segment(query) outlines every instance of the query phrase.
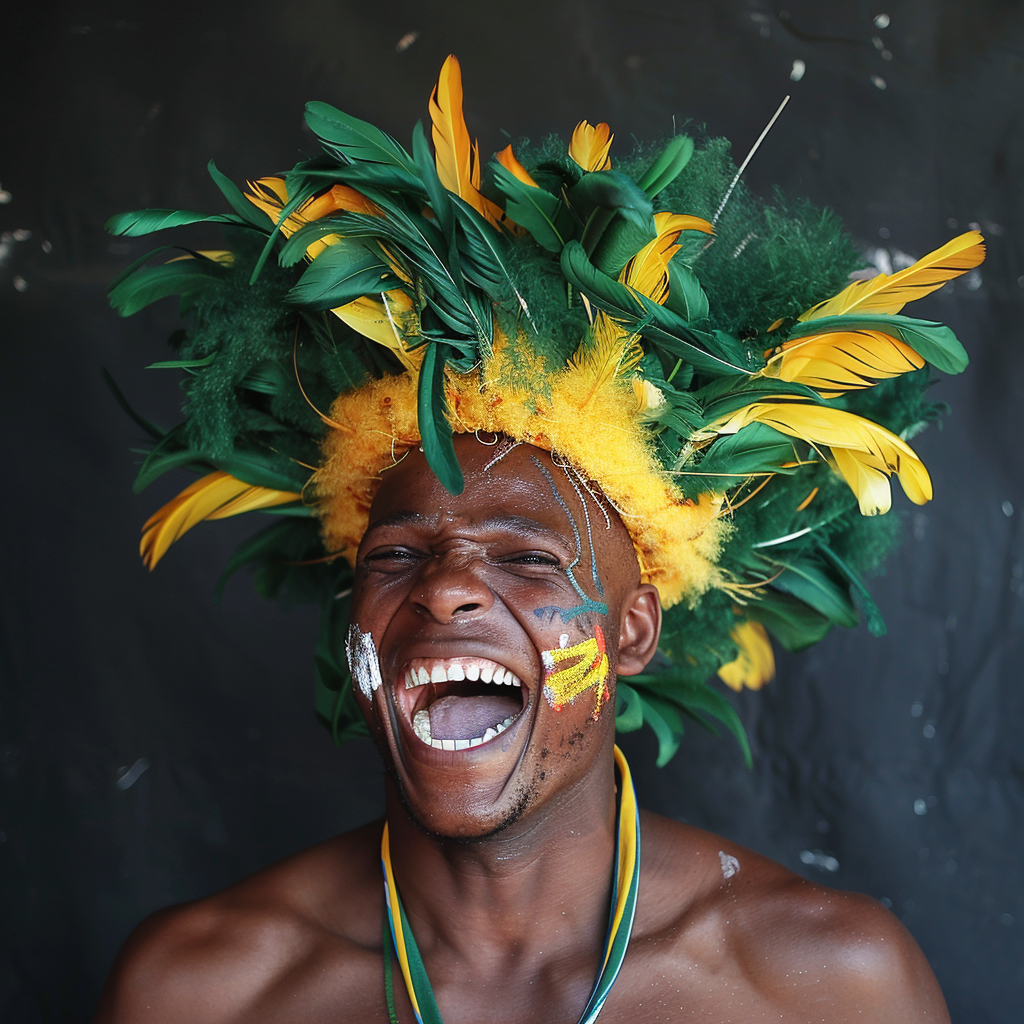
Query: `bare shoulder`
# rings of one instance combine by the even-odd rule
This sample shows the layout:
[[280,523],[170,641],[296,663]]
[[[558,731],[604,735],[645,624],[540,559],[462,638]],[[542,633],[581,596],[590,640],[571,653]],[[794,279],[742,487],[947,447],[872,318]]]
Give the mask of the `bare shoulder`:
[[[219,1022],[262,1019],[290,991],[303,993],[303,1002],[335,1001],[348,983],[358,990],[364,965],[379,971],[381,940],[381,890],[374,846],[381,827],[375,824],[314,846],[213,896],[152,914],[132,933],[115,962],[98,1007],[95,1024],[111,1024],[170,1021]],[[319,992],[312,980],[329,974],[332,991]]]
[[745,1019],[735,1011],[746,1004],[752,1015],[770,1010],[776,1019],[809,1019],[919,1022],[949,1022],[947,1010],[931,969],[913,938],[891,913],[871,898],[815,885],[765,857],[706,832],[649,814],[643,822],[643,863],[641,912],[637,922],[638,939],[659,957],[674,960],[672,969],[712,995],[725,989],[731,992],[732,1019]]

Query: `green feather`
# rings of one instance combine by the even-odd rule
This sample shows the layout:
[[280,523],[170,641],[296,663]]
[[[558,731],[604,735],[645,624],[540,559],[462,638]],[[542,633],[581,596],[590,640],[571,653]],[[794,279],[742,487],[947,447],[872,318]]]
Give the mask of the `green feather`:
[[674,259],[669,262],[669,293],[664,306],[676,314],[689,323],[706,319],[709,313],[709,305],[707,297],[697,277],[689,267]]
[[745,610],[748,616],[761,624],[789,651],[798,652],[820,641],[830,630],[832,623],[828,618],[800,600],[783,593],[769,590],[752,600]]
[[[630,677],[630,682],[639,688],[646,703],[656,702],[663,718],[668,719],[665,709],[671,709],[682,713],[715,735],[719,732],[709,718],[725,726],[739,743],[747,768],[752,767],[752,756],[745,730],[736,712],[728,700],[703,682],[688,679],[673,666],[657,674],[647,674]],[[682,735],[682,722],[679,722],[679,734]]]
[[374,126],[345,113],[324,102],[313,101],[306,104],[305,113],[306,125],[334,152],[348,160],[393,165],[415,174],[415,164],[408,154],[393,138]]
[[680,135],[673,138],[655,161],[643,174],[637,182],[638,186],[652,199],[660,192],[675,180],[688,163],[694,151],[694,143],[689,137]]
[[457,267],[458,255],[455,249],[455,219],[452,206],[453,194],[443,186],[438,175],[434,158],[430,148],[422,122],[418,121],[413,132],[413,152],[417,169],[442,235],[448,243],[449,256],[454,258]]
[[653,207],[649,196],[629,178],[620,172],[609,170],[586,174],[567,193],[567,201],[583,222],[587,222],[595,213],[603,211],[613,214],[617,213],[636,225],[650,231],[650,237],[654,237]]
[[402,283],[377,254],[372,252],[358,239],[344,237],[321,252],[309,266],[287,295],[287,302],[320,310],[334,308],[366,295],[376,294],[396,287]]
[[675,479],[687,497],[696,497],[699,493],[722,491],[740,484],[749,474],[783,473],[788,474],[795,472],[795,468],[783,468],[783,463],[794,462],[795,454],[793,440],[775,429],[760,423],[752,423],[733,434],[722,436],[711,445],[697,464],[676,470]]
[[241,226],[250,226],[248,221],[238,216],[227,214],[219,214],[211,215],[197,212],[162,209],[149,209],[118,214],[110,217],[104,226],[108,233],[120,236],[135,237],[162,230],[199,223],[214,223]]
[[230,270],[216,261],[203,258],[197,258],[138,269],[129,277],[113,287],[109,293],[109,301],[122,317],[132,315],[151,303],[172,295],[180,295],[184,298],[190,297],[214,287]]
[[267,228],[267,222],[266,215],[247,199],[234,183],[217,168],[212,158],[207,165],[208,172],[237,215],[251,226],[265,232]]
[[215,586],[214,595],[214,603],[219,603],[225,587],[230,578],[240,569],[245,566],[263,562],[278,555],[282,548],[287,548],[287,540],[291,537],[294,527],[291,522],[283,521],[274,523],[260,531],[237,548],[230,557]]
[[819,318],[794,324],[789,333],[790,340],[812,334],[840,331],[876,331],[896,337],[914,349],[928,362],[942,372],[952,374],[960,373],[967,367],[969,360],[967,353],[951,329],[940,323],[912,318],[897,314],[885,315],[858,314],[854,313]]
[[522,182],[496,161],[491,161],[490,168],[495,186],[506,196],[505,212],[515,223],[526,229],[539,245],[551,252],[557,253],[561,251],[571,231],[571,225],[566,223],[566,208],[561,199],[543,188],[531,186]]
[[848,582],[857,603],[863,614],[870,633],[878,638],[886,634],[887,629],[881,613],[866,586],[857,574],[823,541],[819,541],[817,547],[826,559]]
[[702,427],[727,416],[755,402],[782,396],[791,396],[803,398],[815,404],[828,405],[815,390],[803,384],[758,376],[746,377],[723,377],[712,381],[692,393],[693,398],[703,409]]
[[616,218],[609,223],[600,240],[591,254],[591,260],[598,269],[612,277],[617,278],[629,260],[656,237],[652,225],[640,225],[622,218]]
[[287,239],[282,246],[278,258],[279,265],[283,267],[293,266],[301,262],[306,256],[306,250],[310,244],[321,239],[326,235],[341,233],[337,217],[327,216],[310,222],[302,226]]
[[258,279],[269,256],[278,240],[282,237],[279,229],[296,210],[315,194],[317,190],[311,183],[304,187],[290,189],[288,193],[290,197],[283,207],[278,216],[277,221],[270,233],[264,246],[254,266],[250,279],[250,284],[254,284]]
[[167,432],[134,410],[115,381],[113,377],[105,367],[101,367],[101,373],[105,383],[119,406],[143,431],[156,441],[161,440]]
[[850,628],[857,625],[859,617],[847,590],[839,585],[824,571],[823,567],[807,558],[774,555],[764,559],[774,570],[785,570],[772,582],[771,586],[800,600],[835,624]]
[[464,478],[454,451],[452,428],[445,416],[444,370],[446,361],[438,343],[427,345],[418,383],[418,422],[423,450],[428,464],[445,488],[452,494],[461,494],[464,488]]
[[616,681],[616,696],[617,708],[615,726],[617,732],[626,732],[635,731],[641,728],[643,724],[643,708],[638,692],[621,678]]
[[580,242],[570,241],[563,250],[561,258],[562,271],[567,280],[597,306],[673,354],[681,357],[701,372],[711,376],[748,373],[741,365],[709,352],[706,346],[720,347],[714,335],[693,330],[678,316],[599,271],[589,260]]
[[684,731],[684,727],[677,710],[665,700],[640,693],[639,697],[643,711],[644,722],[651,727],[658,741],[658,752],[656,763],[658,767],[664,767],[677,751]]

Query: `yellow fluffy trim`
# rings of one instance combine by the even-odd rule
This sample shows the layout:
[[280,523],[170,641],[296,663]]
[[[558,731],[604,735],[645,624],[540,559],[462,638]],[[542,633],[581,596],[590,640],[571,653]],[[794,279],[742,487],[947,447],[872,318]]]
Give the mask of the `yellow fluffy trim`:
[[[685,599],[692,602],[720,580],[716,564],[727,526],[720,517],[721,496],[704,495],[698,503],[684,498],[657,460],[642,422],[631,381],[620,377],[595,388],[594,378],[585,367],[570,365],[547,377],[547,393],[519,391],[511,382],[496,338],[495,354],[483,371],[449,375],[447,382],[449,419],[457,433],[498,432],[556,454],[596,482],[618,511],[636,549],[642,580],[657,585],[665,608]],[[352,561],[368,520],[369,508],[383,473],[420,440],[416,416],[416,378],[410,373],[380,379],[337,398],[330,411],[331,427],[323,447],[324,460],[313,481],[326,549]]]

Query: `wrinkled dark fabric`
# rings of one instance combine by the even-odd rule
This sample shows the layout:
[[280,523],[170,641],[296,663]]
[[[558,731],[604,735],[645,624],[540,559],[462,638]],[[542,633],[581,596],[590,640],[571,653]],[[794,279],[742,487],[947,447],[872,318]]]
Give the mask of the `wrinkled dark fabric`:
[[[420,5],[251,0],[247,5],[42,4],[3,11],[0,173],[0,411],[5,458],[0,549],[0,1019],[7,1024],[86,1020],[115,952],[138,920],[161,905],[199,897],[380,811],[380,772],[367,742],[336,751],[311,714],[315,612],[267,606],[238,578],[215,608],[212,587],[229,553],[256,524],[239,519],[198,527],[149,576],[136,555],[140,523],[186,481],[167,478],[140,497],[130,490],[141,434],[109,397],[98,368],[107,366],[132,402],[161,424],[174,423],[180,395],[172,372],[142,368],[164,357],[177,312],[168,300],[125,322],[107,309],[104,286],[154,242],[108,239],[101,224],[113,212],[147,206],[220,210],[221,198],[203,170],[210,157],[235,181],[284,169],[315,148],[300,119],[303,101],[320,97],[407,140],[448,51],[462,59],[469,126],[488,153],[515,137],[570,132],[579,118],[610,122],[621,144],[666,134],[689,117],[732,139],[740,160],[786,92],[793,100],[745,174],[755,191],[779,187],[834,207],[875,261],[923,254],[968,227],[981,226],[990,254],[978,273],[913,306],[913,314],[948,321],[973,357],[969,372],[934,386],[953,414],[914,442],[934,476],[936,501],[919,509],[898,498],[907,541],[873,586],[890,632],[876,641],[864,629],[834,634],[813,651],[780,659],[779,678],[764,691],[735,698],[755,750],[755,770],[747,772],[732,741],[692,732],[669,768],[654,768],[652,737],[625,737],[642,804],[743,842],[817,881],[866,892],[887,902],[925,948],[958,1023],[1017,1021],[1024,998],[1022,670],[1024,655],[1024,338],[1024,208],[1024,16],[1016,2],[789,3],[785,17],[765,0],[625,3],[548,0],[514,5]],[[189,229],[175,240],[217,247],[218,236]]]

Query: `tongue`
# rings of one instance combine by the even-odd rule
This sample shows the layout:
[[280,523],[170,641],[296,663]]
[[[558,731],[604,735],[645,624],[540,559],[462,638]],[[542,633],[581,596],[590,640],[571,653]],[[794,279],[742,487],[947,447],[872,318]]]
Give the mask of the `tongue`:
[[489,729],[521,711],[521,703],[517,698],[510,695],[496,696],[448,696],[435,701],[429,708],[431,737],[438,739],[474,739],[482,736]]

